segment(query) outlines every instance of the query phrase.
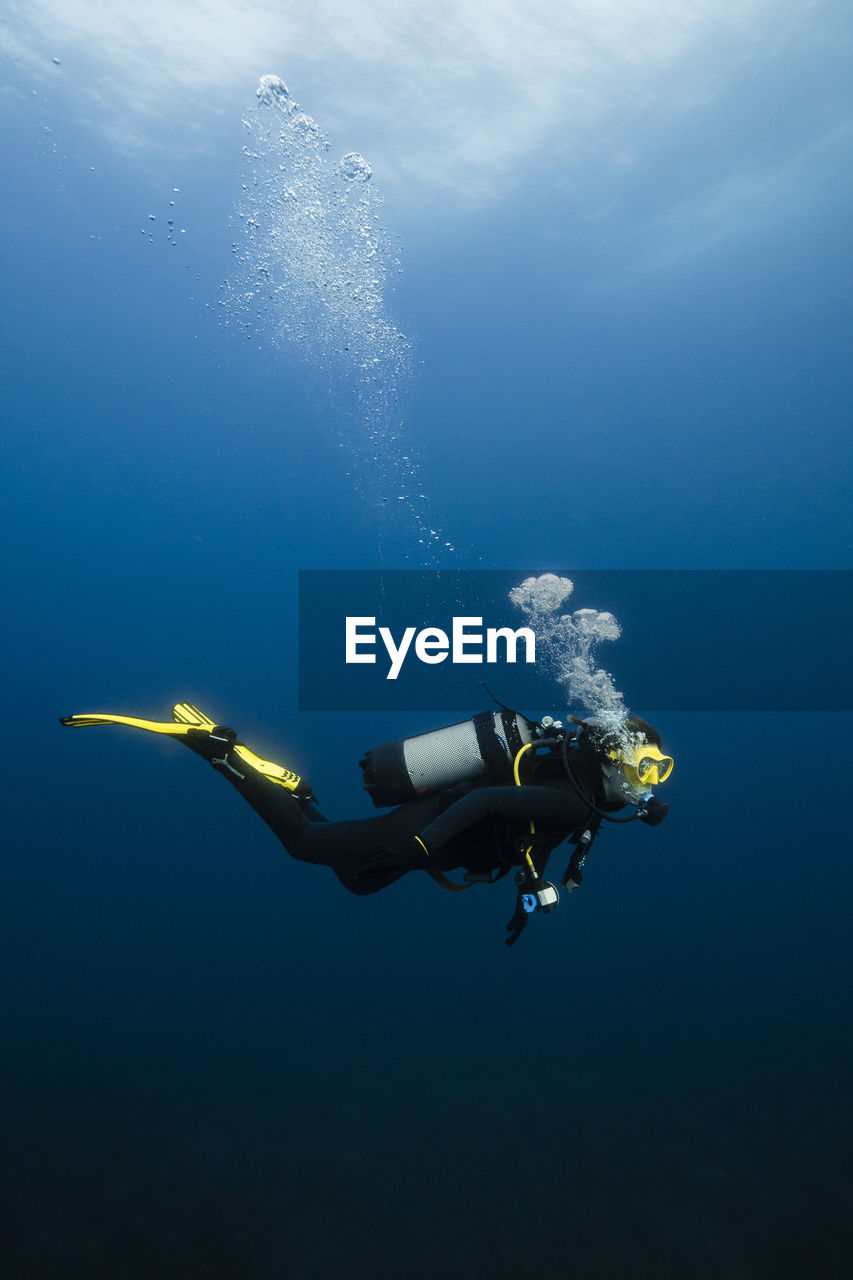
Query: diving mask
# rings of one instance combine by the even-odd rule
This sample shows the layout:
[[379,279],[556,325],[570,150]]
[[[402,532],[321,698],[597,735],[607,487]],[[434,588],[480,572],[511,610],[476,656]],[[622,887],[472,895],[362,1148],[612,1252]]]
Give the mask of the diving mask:
[[673,758],[662,754],[657,747],[643,744],[632,750],[621,752],[612,751],[608,753],[611,759],[619,764],[627,780],[632,786],[643,787],[656,786],[667,780],[672,771],[674,763]]

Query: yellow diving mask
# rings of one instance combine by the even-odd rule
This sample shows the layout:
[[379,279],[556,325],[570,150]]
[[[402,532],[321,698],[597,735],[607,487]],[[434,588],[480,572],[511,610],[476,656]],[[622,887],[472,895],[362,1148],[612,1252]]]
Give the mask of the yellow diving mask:
[[657,747],[644,744],[625,752],[609,751],[610,758],[619,764],[627,780],[632,786],[643,787],[655,786],[667,780],[672,771],[674,763],[673,758],[662,754]]

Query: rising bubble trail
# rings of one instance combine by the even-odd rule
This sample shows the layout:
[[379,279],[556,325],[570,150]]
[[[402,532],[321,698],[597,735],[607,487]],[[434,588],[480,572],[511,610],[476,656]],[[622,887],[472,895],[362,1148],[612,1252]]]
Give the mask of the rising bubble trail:
[[244,118],[246,168],[237,212],[236,277],[227,284],[226,313],[253,335],[271,336],[299,350],[309,370],[323,374],[341,420],[340,436],[348,451],[354,480],[363,498],[391,504],[394,524],[405,514],[422,550],[454,550],[426,516],[426,501],[406,434],[400,403],[411,377],[411,343],[390,319],[387,302],[392,277],[400,270],[395,248],[380,216],[382,199],[372,179],[371,165],[356,151],[335,159],[324,131],[295,103],[282,79],[268,74],[259,81],[256,107]]
[[611,613],[590,608],[567,611],[566,606],[575,589],[571,579],[548,573],[526,579],[510,591],[509,598],[521,611],[537,637],[537,653],[542,655],[546,667],[563,691],[567,707],[580,706],[604,724],[618,731],[625,721],[628,709],[610,674],[598,665],[596,653],[600,643],[618,639],[621,633],[620,625]]

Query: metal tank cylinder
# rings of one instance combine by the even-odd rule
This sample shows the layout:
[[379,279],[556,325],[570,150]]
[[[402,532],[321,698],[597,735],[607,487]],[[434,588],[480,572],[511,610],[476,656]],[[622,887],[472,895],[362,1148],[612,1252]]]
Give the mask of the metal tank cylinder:
[[513,760],[521,746],[531,741],[533,724],[519,713],[505,710],[498,712],[484,712],[469,720],[380,746],[367,752],[360,762],[364,777],[364,786],[377,807],[399,804],[423,795],[432,794],[466,781],[474,781],[488,777],[496,781],[511,780]]

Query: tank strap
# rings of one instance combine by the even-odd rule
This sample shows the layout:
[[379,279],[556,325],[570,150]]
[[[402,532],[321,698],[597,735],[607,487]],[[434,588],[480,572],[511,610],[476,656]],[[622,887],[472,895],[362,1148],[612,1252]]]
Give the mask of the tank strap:
[[505,752],[495,732],[494,723],[494,714],[490,712],[477,713],[473,718],[473,724],[481,757],[489,772],[499,774],[506,771],[507,760]]
[[514,760],[523,744],[522,738],[518,726],[518,714],[505,708],[501,714],[501,721],[505,732],[510,758]]

